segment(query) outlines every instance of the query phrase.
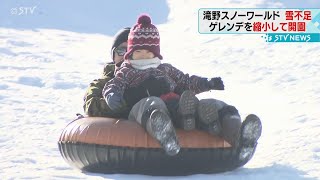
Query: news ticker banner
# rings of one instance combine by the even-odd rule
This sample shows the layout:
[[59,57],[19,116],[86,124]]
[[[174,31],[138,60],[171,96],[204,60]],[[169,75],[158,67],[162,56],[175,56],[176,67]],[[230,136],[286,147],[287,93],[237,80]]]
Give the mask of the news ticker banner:
[[288,9],[270,8],[262,9],[264,8],[201,8],[198,12],[198,30],[200,34],[265,34],[261,37],[267,42],[320,42],[320,9],[306,9],[292,8]]

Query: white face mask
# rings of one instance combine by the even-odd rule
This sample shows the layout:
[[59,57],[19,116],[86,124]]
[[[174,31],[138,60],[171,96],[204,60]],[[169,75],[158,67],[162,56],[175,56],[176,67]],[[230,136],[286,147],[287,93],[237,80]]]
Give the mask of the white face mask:
[[156,68],[161,64],[161,60],[157,57],[151,59],[135,60],[130,60],[130,64],[136,69],[143,70],[150,68]]

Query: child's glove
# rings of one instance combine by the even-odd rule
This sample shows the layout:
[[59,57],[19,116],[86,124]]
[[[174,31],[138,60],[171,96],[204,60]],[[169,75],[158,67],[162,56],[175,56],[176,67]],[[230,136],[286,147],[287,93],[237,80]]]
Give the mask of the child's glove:
[[144,81],[141,85],[145,88],[146,91],[148,91],[149,95],[152,96],[160,97],[161,95],[166,94],[170,92],[170,84],[163,78],[157,79],[153,76],[150,76],[149,78]]
[[213,77],[215,78],[211,78],[208,82],[209,84],[209,88],[213,90],[224,90],[224,85],[222,79],[221,81],[221,77]]
[[116,93],[110,93],[106,95],[106,102],[109,107],[112,111],[119,111],[126,106],[126,104],[123,98],[120,94]]

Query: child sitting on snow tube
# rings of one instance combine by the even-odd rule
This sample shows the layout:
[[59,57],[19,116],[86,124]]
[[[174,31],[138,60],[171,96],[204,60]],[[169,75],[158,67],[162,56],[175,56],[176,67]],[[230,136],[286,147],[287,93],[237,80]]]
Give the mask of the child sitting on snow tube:
[[[205,106],[209,103],[204,101],[198,105],[198,100],[194,94],[210,90],[223,90],[224,86],[221,78],[213,78],[209,81],[205,78],[184,74],[179,70],[169,64],[161,64],[162,57],[160,54],[160,40],[159,33],[156,27],[152,24],[149,16],[144,15],[139,17],[136,25],[130,30],[127,51],[124,57],[125,59],[120,68],[116,72],[114,78],[105,84],[103,91],[103,95],[109,108],[114,112],[120,112],[122,108],[126,106],[124,92],[129,88],[135,87],[150,79],[163,81],[167,85],[166,92],[155,95],[147,91],[150,96],[142,99],[134,105],[129,114],[128,119],[137,121],[150,135],[157,139],[168,155],[175,155],[179,153],[180,147],[175,131],[170,113],[172,109],[176,109],[178,119],[178,123],[183,129],[188,130],[194,129],[196,126],[213,134],[223,135],[233,146],[246,148],[255,149],[256,143],[261,134],[261,123],[258,117],[254,115],[249,115],[241,126],[241,119],[236,109],[232,106],[222,104],[223,108],[212,108],[215,106]],[[199,117],[199,122],[196,123],[196,112]],[[208,102],[215,102],[215,99]],[[166,106],[170,107],[170,112]]]

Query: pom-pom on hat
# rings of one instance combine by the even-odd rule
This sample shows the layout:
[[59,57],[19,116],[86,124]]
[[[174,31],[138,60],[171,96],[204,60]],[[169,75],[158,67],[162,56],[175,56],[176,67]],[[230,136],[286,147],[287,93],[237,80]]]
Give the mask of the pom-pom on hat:
[[128,41],[127,52],[124,57],[124,59],[128,59],[132,55],[133,51],[140,49],[145,49],[150,51],[154,53],[155,57],[157,57],[162,60],[163,59],[160,53],[160,38],[158,29],[151,23],[151,19],[150,16],[144,14],[144,15],[139,16],[139,17],[136,24],[130,29],[130,32],[128,37]]

